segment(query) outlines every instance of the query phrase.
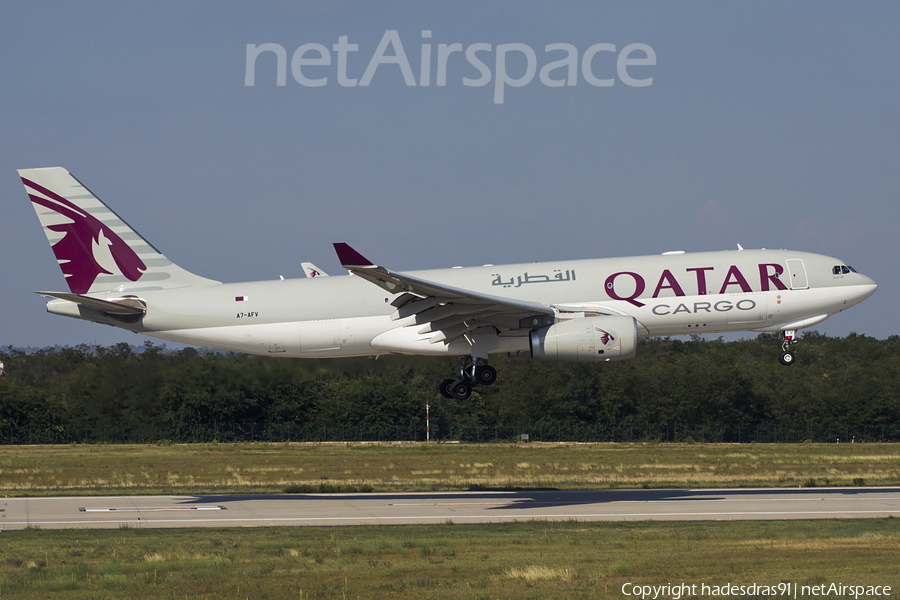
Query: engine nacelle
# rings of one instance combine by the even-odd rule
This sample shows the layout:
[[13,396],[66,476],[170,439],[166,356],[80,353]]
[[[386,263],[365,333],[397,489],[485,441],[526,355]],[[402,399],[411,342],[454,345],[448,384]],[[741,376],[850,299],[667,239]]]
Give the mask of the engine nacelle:
[[637,345],[637,322],[633,317],[611,315],[576,319],[560,322],[530,333],[531,359],[545,361],[602,362],[627,359],[635,356]]

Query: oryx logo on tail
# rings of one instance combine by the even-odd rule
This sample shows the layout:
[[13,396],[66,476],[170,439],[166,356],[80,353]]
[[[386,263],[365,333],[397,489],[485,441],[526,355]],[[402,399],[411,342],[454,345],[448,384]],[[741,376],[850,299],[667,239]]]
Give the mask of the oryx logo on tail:
[[100,274],[112,275],[120,274],[132,281],[137,281],[147,269],[145,264],[125,241],[109,227],[88,212],[56,193],[22,176],[30,198],[33,203],[57,213],[68,221],[44,226],[49,230],[64,235],[52,247],[71,291],[76,294],[87,294]]

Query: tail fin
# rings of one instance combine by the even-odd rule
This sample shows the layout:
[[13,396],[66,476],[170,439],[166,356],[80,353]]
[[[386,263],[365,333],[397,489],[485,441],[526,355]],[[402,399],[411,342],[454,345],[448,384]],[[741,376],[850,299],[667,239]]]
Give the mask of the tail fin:
[[120,218],[63,167],[18,170],[72,294],[87,294],[105,291],[115,291],[170,288],[214,284],[218,282],[197,276],[175,265]]
[[307,278],[324,277],[329,275],[314,265],[310,262],[301,262],[301,267],[302,267]]

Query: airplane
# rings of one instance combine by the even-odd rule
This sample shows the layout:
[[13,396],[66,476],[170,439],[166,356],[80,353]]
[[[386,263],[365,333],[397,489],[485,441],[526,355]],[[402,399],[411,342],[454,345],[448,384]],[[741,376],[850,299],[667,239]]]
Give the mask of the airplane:
[[301,267],[303,268],[305,276],[309,278],[320,277],[325,277],[329,275],[323,271],[310,262],[301,262]]
[[458,376],[443,380],[438,391],[446,398],[468,400],[474,386],[494,384],[498,371],[488,363],[489,354],[506,353],[513,358],[543,361],[609,362],[634,357],[639,338],[746,331],[779,333],[782,340],[780,363],[793,365],[796,330],[812,326],[865,300],[876,291],[876,283],[841,260],[817,254],[784,250],[743,250],[694,253],[674,252],[639,257],[586,259],[402,272],[376,265],[343,241],[333,245],[347,276],[328,276],[313,265],[304,262],[305,278],[225,284],[196,275],[174,264],[63,167],[18,170],[69,287],[67,292],[45,291],[48,312],[108,325],[170,341],[244,353],[281,357],[352,357],[390,354],[460,356]]

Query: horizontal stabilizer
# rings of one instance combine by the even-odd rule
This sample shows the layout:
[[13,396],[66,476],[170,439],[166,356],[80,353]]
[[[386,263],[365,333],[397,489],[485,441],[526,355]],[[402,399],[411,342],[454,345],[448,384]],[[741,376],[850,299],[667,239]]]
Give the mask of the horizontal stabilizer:
[[133,297],[129,297],[118,299],[114,301],[105,300],[82,295],[62,292],[53,292],[41,291],[34,293],[70,301],[101,312],[109,314],[122,315],[137,315],[146,313],[146,308],[141,301]]

